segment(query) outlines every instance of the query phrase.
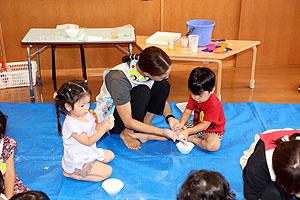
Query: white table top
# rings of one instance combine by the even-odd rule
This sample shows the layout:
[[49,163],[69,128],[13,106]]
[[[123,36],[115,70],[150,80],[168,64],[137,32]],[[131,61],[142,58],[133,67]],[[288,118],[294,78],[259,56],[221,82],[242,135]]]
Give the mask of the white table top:
[[[46,44],[44,45],[51,44],[59,45],[78,44],[99,44],[108,43],[112,44],[119,43],[135,43],[136,41],[135,35],[134,28],[127,28],[129,27],[124,28],[120,27],[121,28],[81,28],[78,37],[71,37],[64,31],[67,29],[48,29],[34,28],[30,29],[21,42],[23,44],[28,44],[26,45],[35,44]],[[116,29],[118,33],[118,38],[112,38],[112,34]]]

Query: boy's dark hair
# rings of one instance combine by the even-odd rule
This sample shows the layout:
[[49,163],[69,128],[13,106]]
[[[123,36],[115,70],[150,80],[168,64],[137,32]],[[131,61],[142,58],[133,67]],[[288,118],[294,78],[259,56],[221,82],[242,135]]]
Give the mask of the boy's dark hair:
[[55,103],[57,116],[58,122],[58,132],[61,136],[61,132],[60,115],[61,114],[67,115],[68,111],[66,110],[65,105],[66,103],[70,105],[73,109],[74,108],[74,104],[80,99],[87,94],[91,96],[91,91],[85,83],[81,80],[72,80],[63,84],[57,92],[57,96],[55,98]]
[[193,69],[189,76],[188,85],[190,92],[195,95],[200,95],[205,91],[211,92],[215,86],[215,76],[214,72],[210,69],[206,67],[198,67],[194,69]]
[[[283,141],[279,139],[274,142],[277,144],[273,154],[272,161],[274,172],[276,176],[276,183],[280,189],[289,194],[295,194],[300,193],[300,139],[300,133],[295,133],[289,137],[289,141]],[[297,140],[295,140],[296,138],[297,136]]]
[[50,199],[44,192],[38,191],[26,191],[28,192],[20,193],[15,195],[11,198],[9,199],[12,200],[50,200]]
[[158,76],[162,75],[168,70],[172,63],[172,62],[168,55],[161,49],[157,47],[152,46],[145,48],[140,54],[136,54],[128,56],[124,56],[122,59],[122,63],[129,62],[134,59],[137,59],[138,61],[137,63],[139,67],[143,72],[147,72],[148,73],[152,76]]
[[230,191],[230,187],[228,183],[222,175],[218,172],[213,171],[203,170],[196,171],[192,170],[187,177],[181,188],[180,192],[177,197],[177,200],[231,200],[235,199],[235,194]]
[[3,114],[0,110],[0,139],[2,139],[4,137],[6,129],[7,123],[7,115]]

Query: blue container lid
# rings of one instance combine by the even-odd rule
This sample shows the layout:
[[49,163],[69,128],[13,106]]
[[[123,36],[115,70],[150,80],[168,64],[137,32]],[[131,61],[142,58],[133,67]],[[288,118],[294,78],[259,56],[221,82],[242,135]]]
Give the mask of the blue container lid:
[[190,20],[185,23],[189,26],[196,27],[207,27],[214,26],[215,24],[215,22],[208,20]]

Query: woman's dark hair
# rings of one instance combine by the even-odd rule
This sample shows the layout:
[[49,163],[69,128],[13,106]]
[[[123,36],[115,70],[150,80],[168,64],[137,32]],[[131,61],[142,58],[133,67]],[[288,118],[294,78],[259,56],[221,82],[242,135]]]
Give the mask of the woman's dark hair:
[[218,172],[213,171],[203,170],[196,171],[192,170],[187,177],[181,188],[180,192],[177,196],[177,200],[231,200],[235,199],[235,194],[231,192],[229,184],[222,175]]
[[295,133],[289,137],[289,141],[283,141],[280,139],[276,140],[275,142],[277,145],[273,153],[272,161],[274,172],[276,176],[276,183],[280,189],[289,194],[295,194],[300,193],[300,133]]
[[26,191],[28,192],[20,193],[15,195],[11,198],[9,199],[12,200],[50,200],[50,199],[44,192],[38,191]]
[[55,98],[55,103],[57,116],[58,122],[58,132],[61,136],[61,132],[60,115],[61,114],[67,115],[68,111],[66,110],[65,105],[66,103],[70,105],[73,109],[76,102],[84,96],[87,95],[91,96],[91,91],[85,83],[81,80],[72,80],[63,84],[58,91],[57,94]]
[[200,95],[205,91],[211,92],[215,86],[215,76],[214,72],[210,69],[206,67],[198,67],[194,69],[193,69],[189,76],[188,85],[190,92],[195,95]]
[[2,139],[4,137],[6,129],[7,121],[7,115],[3,114],[0,110],[0,139]]
[[167,54],[161,49],[157,47],[152,46],[145,48],[140,54],[136,54],[128,56],[124,56],[122,59],[122,62],[129,62],[134,59],[138,60],[137,64],[142,71],[148,73],[152,76],[159,76],[164,74],[168,70],[172,63],[171,60]]

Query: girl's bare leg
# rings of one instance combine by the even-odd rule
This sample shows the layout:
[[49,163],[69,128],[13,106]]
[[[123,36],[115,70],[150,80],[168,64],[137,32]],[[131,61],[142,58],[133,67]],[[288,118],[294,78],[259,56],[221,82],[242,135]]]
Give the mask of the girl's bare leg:
[[91,171],[88,175],[84,177],[73,174],[65,173],[67,172],[63,171],[63,175],[66,177],[78,180],[81,180],[95,182],[99,182],[106,179],[110,177],[112,173],[112,167],[106,164],[99,161],[97,161],[93,166]]
[[199,138],[195,135],[192,135],[188,137],[188,141],[189,141],[195,144],[201,148],[208,151],[218,151],[220,147],[221,143],[220,139],[218,138],[220,137],[215,134],[206,134],[204,137],[204,139]]
[[115,156],[113,152],[109,150],[103,149],[105,155],[105,159],[102,161],[105,163],[107,163],[113,160]]

